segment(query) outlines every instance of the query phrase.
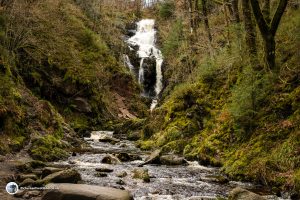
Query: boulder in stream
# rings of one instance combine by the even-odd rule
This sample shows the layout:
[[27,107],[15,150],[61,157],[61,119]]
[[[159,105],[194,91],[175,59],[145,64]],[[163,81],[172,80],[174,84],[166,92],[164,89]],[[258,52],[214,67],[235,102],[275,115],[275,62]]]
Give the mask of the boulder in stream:
[[76,183],[81,180],[81,176],[78,171],[77,171],[74,169],[67,169],[69,170],[65,170],[57,172],[56,172],[47,176],[41,180],[44,183],[51,183],[49,182],[56,183]]
[[166,165],[180,165],[187,164],[187,161],[183,158],[185,157],[180,157],[176,155],[164,155],[159,158],[161,163],[161,164]]
[[107,142],[112,144],[116,144],[116,143],[120,142],[120,140],[116,138],[112,137],[108,135],[104,135],[99,138],[99,142]]
[[242,188],[238,187],[235,188],[231,191],[230,191],[228,200],[265,200],[267,199],[259,195]]
[[95,171],[100,172],[110,173],[113,172],[113,169],[105,168],[95,168]]
[[110,164],[121,164],[121,161],[116,157],[110,154],[106,154],[108,155],[105,155],[101,161],[101,163]]
[[145,162],[139,165],[140,166],[142,166],[148,164],[160,164],[160,157],[162,152],[161,149],[157,149],[159,150],[156,150],[150,154],[150,156],[146,158]]
[[42,198],[42,200],[71,200],[69,199],[76,200],[132,200],[133,198],[129,192],[127,191],[113,188],[96,186],[95,185],[79,184],[70,184],[64,183],[66,184],[49,184],[45,187],[52,188],[57,188],[52,190],[47,190]]
[[133,170],[133,178],[136,179],[142,179],[143,181],[148,183],[149,181],[150,183],[150,177],[148,171],[148,169],[137,168]]
[[115,155],[119,160],[123,162],[127,162],[137,160],[142,160],[142,158],[140,156],[126,153],[119,153]]

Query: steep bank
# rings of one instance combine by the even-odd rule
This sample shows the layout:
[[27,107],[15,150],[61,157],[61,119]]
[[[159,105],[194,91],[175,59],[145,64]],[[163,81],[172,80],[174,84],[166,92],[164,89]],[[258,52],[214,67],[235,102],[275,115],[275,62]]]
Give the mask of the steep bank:
[[[224,14],[224,7],[214,3],[208,5],[210,29],[213,40],[210,44],[205,27],[200,25],[196,33],[190,34],[190,19],[184,6],[179,2],[169,1],[158,6],[155,10],[149,11],[146,15],[157,16],[158,26],[165,62],[164,76],[167,86],[163,93],[163,99],[159,106],[146,121],[144,127],[141,132],[143,140],[138,143],[142,149],[149,149],[161,147],[164,151],[184,154],[188,158],[198,160],[201,164],[220,166],[232,178],[242,180],[252,180],[269,186],[276,191],[277,186],[284,186],[280,189],[300,191],[299,178],[300,159],[299,148],[300,144],[299,119],[299,66],[300,62],[298,53],[299,39],[299,11],[297,6],[289,5],[280,24],[276,38],[277,46],[276,50],[278,71],[261,70],[256,71],[251,68],[251,61],[246,50],[244,38],[246,34],[242,22],[238,24],[234,23],[233,17]],[[258,65],[263,65],[263,42],[257,29]]]
[[[123,64],[122,57],[122,51],[124,44],[122,37],[126,24],[134,18],[130,17],[125,13],[117,13],[110,15],[110,7],[106,8],[104,12],[95,8],[93,4],[70,0],[40,1],[29,2],[17,0],[1,4],[1,62],[1,94],[0,131],[2,136],[1,143],[1,154],[17,151],[29,143],[29,152],[35,159],[50,160],[62,158],[64,154],[61,149],[73,147],[72,140],[79,136],[83,136],[91,130],[106,128],[110,129],[113,121],[117,122],[129,118],[147,115],[147,109],[140,97],[140,87]],[[63,138],[66,143],[61,143]]]

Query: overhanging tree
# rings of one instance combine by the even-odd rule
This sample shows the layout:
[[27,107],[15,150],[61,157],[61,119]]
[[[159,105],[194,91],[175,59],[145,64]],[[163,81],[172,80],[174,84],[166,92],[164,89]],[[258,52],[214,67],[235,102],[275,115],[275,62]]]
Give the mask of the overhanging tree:
[[250,0],[252,7],[253,12],[264,42],[264,49],[266,65],[271,69],[274,69],[276,65],[275,62],[275,36],[279,26],[280,21],[287,6],[288,0],[280,0],[280,1],[277,8],[275,13],[270,23],[267,22],[260,7],[258,0]]

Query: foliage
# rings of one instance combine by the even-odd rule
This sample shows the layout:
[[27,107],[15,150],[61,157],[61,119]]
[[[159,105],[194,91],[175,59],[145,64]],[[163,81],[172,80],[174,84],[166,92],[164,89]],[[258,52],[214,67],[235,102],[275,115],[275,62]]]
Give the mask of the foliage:
[[175,7],[175,3],[173,1],[169,0],[167,1],[161,2],[159,5],[159,16],[164,19],[168,19],[172,17],[174,15]]
[[176,20],[172,25],[171,31],[169,33],[167,37],[164,41],[162,49],[164,55],[174,54],[179,47],[180,47],[182,38],[182,30],[183,26],[182,25],[182,21],[180,20]]

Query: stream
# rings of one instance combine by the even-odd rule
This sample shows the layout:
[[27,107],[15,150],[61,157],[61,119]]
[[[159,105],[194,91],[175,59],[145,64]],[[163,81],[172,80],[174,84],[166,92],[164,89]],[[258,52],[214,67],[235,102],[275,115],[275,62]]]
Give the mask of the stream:
[[[117,164],[105,164],[100,162],[108,153],[86,153],[74,155],[65,161],[61,161],[55,164],[62,164],[77,169],[82,177],[83,182],[88,184],[118,188],[130,191],[136,200],[185,200],[216,199],[219,197],[226,197],[229,191],[235,187],[240,186],[247,189],[258,191],[262,191],[262,188],[249,183],[243,183],[230,181],[226,183],[222,183],[216,180],[216,177],[221,175],[218,168],[206,167],[199,165],[196,161],[188,162],[188,165],[169,166],[161,165],[145,165],[142,167],[138,167],[151,152],[145,152],[135,147],[134,142],[126,140],[126,138],[119,136],[120,141],[114,144],[106,142],[99,142],[98,138],[92,133],[91,137],[85,139],[96,152],[110,152],[108,154],[126,153],[140,156],[141,160],[138,158],[132,161],[124,162]],[[147,183],[140,179],[133,179],[133,169],[148,169],[151,182]],[[100,177],[96,176],[96,168],[102,168],[114,170],[112,172],[106,173],[105,177]],[[95,132],[99,135],[112,137],[112,132],[104,131]],[[279,199],[276,197],[268,196],[268,199]],[[124,174],[127,176],[120,178],[119,174]]]

